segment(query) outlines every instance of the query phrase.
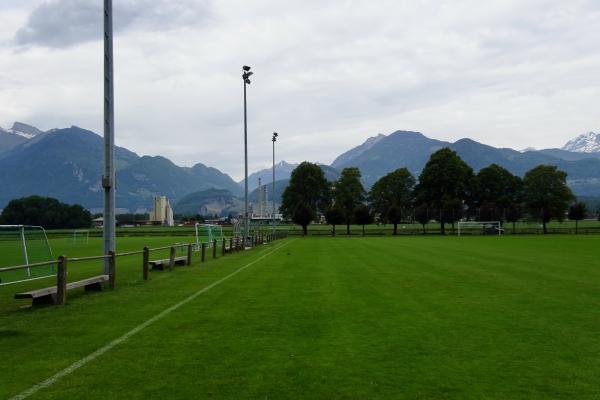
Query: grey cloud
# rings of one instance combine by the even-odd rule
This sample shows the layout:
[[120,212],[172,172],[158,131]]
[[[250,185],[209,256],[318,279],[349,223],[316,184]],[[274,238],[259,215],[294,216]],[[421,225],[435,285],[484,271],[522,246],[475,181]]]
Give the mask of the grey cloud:
[[[44,2],[31,13],[25,25],[16,32],[14,39],[17,44],[22,46],[33,45],[55,48],[69,47],[81,43],[102,39],[102,23],[103,5],[101,1],[79,0],[55,0]],[[205,20],[208,14],[209,5],[208,1],[198,0],[118,0],[113,3],[114,13],[114,31],[118,32],[129,29],[142,29],[156,31],[167,30],[183,26],[196,24]]]

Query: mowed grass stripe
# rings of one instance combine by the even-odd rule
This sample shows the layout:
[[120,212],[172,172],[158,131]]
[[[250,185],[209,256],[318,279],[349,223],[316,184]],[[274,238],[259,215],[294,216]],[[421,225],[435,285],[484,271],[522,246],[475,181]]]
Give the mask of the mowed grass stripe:
[[594,399],[600,396],[596,377],[600,371],[598,264],[594,259],[598,237],[531,237],[513,238],[455,238],[451,237],[375,238],[302,238],[263,261],[251,274],[241,274],[206,293],[202,302],[192,302],[136,335],[134,339],[43,392],[43,398],[106,398],[321,398],[493,399],[530,398]]
[[[68,310],[71,314],[67,314],[68,307],[28,310],[40,314],[38,322],[46,321],[51,325],[50,331],[42,323],[30,327],[30,331],[9,330],[9,339],[14,336],[15,342],[22,335],[35,334],[35,339],[22,348],[14,345],[15,352],[7,353],[15,359],[7,358],[3,378],[7,378],[7,385],[0,388],[23,385],[11,378],[21,373],[26,382],[40,380],[42,371],[56,372],[58,366],[62,365],[64,369],[41,383],[37,383],[13,398],[17,399],[26,398],[43,388],[52,385],[59,379],[71,373],[126,340],[133,335],[209,290],[267,257],[271,254],[252,252],[244,257],[239,253],[225,259],[214,261],[209,264],[194,263],[196,267],[215,267],[213,268],[183,268],[172,274],[166,273],[155,275],[153,280],[144,287],[125,288],[125,292],[114,291],[107,294],[85,295],[72,302],[80,310]],[[106,338],[115,336],[118,330],[128,327],[129,331],[106,345]],[[146,315],[146,320],[132,329],[128,322],[138,319],[141,315]],[[83,348],[89,352],[77,361],[69,351],[74,350],[80,355]],[[271,253],[290,242],[276,242],[274,246],[268,246]],[[45,312],[57,311],[60,315],[52,315],[59,318],[47,321]],[[55,334],[55,330],[65,330],[69,331],[60,336]],[[89,349],[91,343],[95,344],[97,350],[90,353]],[[84,312],[84,307],[96,307],[97,309]],[[192,293],[181,299],[184,292]],[[164,310],[165,302],[171,306]],[[154,310],[148,317],[147,310]],[[27,317],[18,322],[26,323]],[[23,327],[13,323],[14,328]],[[105,303],[100,303],[103,295]],[[198,291],[198,285],[204,287]],[[179,301],[173,306],[173,300]],[[81,338],[76,334],[82,332]],[[99,322],[98,317],[105,319]],[[48,336],[44,337],[44,329]],[[96,316],[93,311],[99,311]],[[75,323],[69,326],[69,321]],[[51,342],[45,344],[45,339]],[[246,264],[240,267],[241,262]],[[99,344],[104,346],[98,349]]]

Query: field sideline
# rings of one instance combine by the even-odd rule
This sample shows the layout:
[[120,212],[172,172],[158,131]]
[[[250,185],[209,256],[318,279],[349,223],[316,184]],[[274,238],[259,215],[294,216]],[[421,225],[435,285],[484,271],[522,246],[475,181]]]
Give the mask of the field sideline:
[[[0,287],[0,346],[4,363],[0,364],[0,398],[10,398],[43,381],[184,300],[189,300],[30,398],[52,399],[79,398],[278,398],[357,398],[486,399],[537,398],[591,399],[600,397],[600,337],[600,263],[597,256],[598,235],[558,236],[463,237],[293,238],[255,249],[169,272],[153,273],[149,282],[141,281],[137,259],[121,263],[115,292],[70,295],[68,306],[22,309],[11,298],[15,288]],[[124,249],[140,246],[141,238],[120,239]]]

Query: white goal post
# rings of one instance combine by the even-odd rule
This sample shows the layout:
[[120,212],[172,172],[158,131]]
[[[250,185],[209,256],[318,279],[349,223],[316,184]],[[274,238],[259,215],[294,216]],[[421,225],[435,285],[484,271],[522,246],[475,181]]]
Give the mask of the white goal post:
[[457,232],[458,236],[466,234],[477,235],[494,235],[499,236],[503,234],[504,230],[501,225],[501,221],[458,221],[458,228]]
[[196,223],[195,228],[196,242],[195,249],[199,250],[202,242],[207,243],[207,247],[211,248],[214,240],[219,241],[223,239],[223,231],[221,225],[208,224],[204,224]]
[[81,243],[88,244],[89,242],[89,230],[74,230],[73,233],[72,239],[72,243],[76,244]]
[[[54,258],[46,233],[43,227],[39,226],[21,225],[0,225],[0,269],[13,266],[34,264],[53,260]],[[4,271],[0,276],[0,286],[35,279],[39,279],[54,275],[55,271],[53,265],[48,267],[28,268],[16,271]]]

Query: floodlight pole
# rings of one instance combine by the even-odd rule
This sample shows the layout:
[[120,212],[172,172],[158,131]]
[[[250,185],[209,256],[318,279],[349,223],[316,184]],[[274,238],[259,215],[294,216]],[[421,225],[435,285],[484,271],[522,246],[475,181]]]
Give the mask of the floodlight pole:
[[[102,185],[104,189],[104,205],[103,228],[104,250],[105,255],[115,251],[115,182],[114,159],[114,102],[113,57],[113,32],[112,9],[112,0],[104,0],[104,125],[105,159],[105,170],[102,179]],[[104,265],[104,273],[109,274],[109,260],[106,259]]]
[[272,182],[272,196],[271,194],[273,206],[272,217],[272,234],[275,235],[276,231],[275,212],[276,214],[275,195],[275,143],[277,139],[279,133],[275,132],[274,131],[272,138],[273,151],[273,155]]
[[245,246],[249,245],[250,236],[249,233],[249,224],[248,201],[248,162],[247,139],[247,108],[246,91],[246,87],[250,82],[249,78],[252,73],[249,66],[243,66],[243,74],[242,74],[244,90],[243,89],[244,99],[244,144],[245,166],[245,192],[244,215],[244,244]]

